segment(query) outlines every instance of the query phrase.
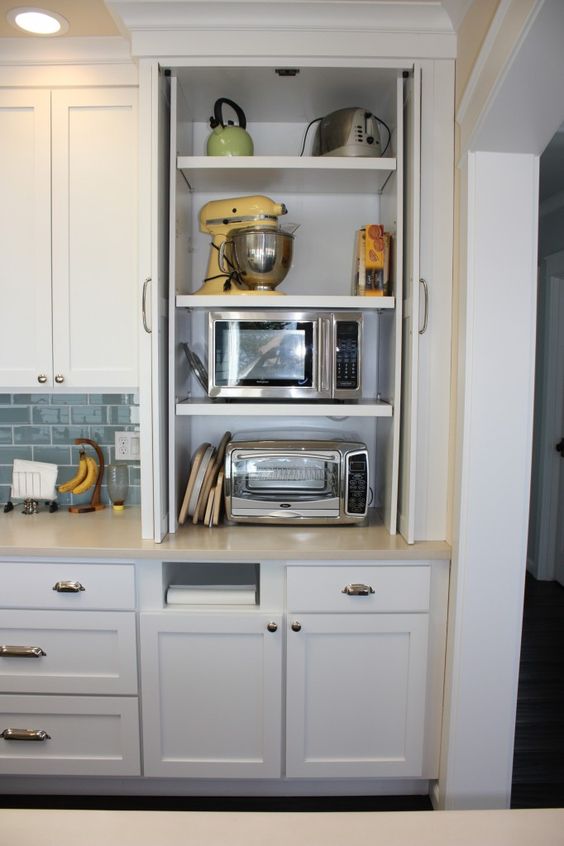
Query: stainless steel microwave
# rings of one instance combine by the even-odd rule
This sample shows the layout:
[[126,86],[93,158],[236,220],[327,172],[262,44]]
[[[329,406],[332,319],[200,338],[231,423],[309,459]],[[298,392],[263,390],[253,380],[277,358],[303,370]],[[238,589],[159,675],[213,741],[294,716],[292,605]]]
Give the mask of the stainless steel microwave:
[[297,430],[292,435],[281,438],[273,437],[241,435],[227,445],[225,457],[225,478],[224,485],[227,518],[236,522],[292,524],[336,524],[358,523],[367,516],[369,488],[368,452],[364,443],[336,438],[329,440]]
[[275,310],[263,311],[250,310],[210,312],[208,330],[208,395],[215,398],[288,400],[329,399],[358,399],[362,392],[362,312],[329,312],[308,310],[298,311]]

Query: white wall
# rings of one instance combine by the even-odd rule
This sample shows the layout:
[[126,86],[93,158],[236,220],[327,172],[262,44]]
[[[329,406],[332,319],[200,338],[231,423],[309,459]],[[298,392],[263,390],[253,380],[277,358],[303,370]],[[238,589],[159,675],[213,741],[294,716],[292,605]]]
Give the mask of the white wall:
[[534,363],[537,225],[535,205],[522,202],[538,194],[538,158],[530,155],[470,153],[462,175],[460,280],[461,284],[456,467],[451,598],[447,660],[447,690],[444,720],[444,740],[438,801],[442,808],[491,808],[508,806],[510,794],[528,518]]

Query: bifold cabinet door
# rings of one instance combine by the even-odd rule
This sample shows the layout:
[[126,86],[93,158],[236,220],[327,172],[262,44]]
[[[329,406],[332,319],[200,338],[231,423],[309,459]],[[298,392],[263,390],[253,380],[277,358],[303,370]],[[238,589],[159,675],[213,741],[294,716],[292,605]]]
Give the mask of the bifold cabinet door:
[[51,304],[51,231],[50,92],[45,90],[0,89],[0,182],[2,198],[0,206],[0,383],[3,388],[41,387],[40,377],[44,377],[50,385],[52,377]]
[[288,618],[287,651],[287,706],[286,775],[302,777],[388,777],[421,775],[425,708],[428,614],[297,614]]
[[279,777],[281,750],[281,671],[282,635],[280,618],[260,612],[202,613],[141,613],[140,632],[142,662],[141,669],[144,754],[144,775],[149,776],[191,777],[196,778]]

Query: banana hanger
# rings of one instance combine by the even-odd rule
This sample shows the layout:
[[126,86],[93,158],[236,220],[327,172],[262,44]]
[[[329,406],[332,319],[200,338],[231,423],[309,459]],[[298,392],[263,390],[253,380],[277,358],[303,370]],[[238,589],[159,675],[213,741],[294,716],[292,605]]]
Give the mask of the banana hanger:
[[83,438],[78,438],[74,440],[75,445],[86,444],[92,446],[97,455],[99,464],[96,481],[91,499],[89,505],[72,505],[68,507],[69,512],[82,514],[104,509],[105,505],[100,502],[101,487],[105,464],[102,451],[97,443],[91,439]]

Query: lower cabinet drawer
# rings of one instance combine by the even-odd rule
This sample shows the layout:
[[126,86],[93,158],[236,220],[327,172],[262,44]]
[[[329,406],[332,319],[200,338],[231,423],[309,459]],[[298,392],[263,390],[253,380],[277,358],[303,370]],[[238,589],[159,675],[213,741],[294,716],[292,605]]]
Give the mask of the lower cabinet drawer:
[[0,693],[30,693],[136,695],[137,689],[136,629],[134,612],[69,612],[2,610],[0,614]]
[[427,564],[412,565],[401,563],[374,565],[364,565],[355,560],[343,565],[287,566],[287,608],[293,611],[332,612],[385,612],[428,612],[430,601],[431,567]]
[[140,775],[138,698],[92,697],[17,696],[0,696],[0,774],[74,775]]

